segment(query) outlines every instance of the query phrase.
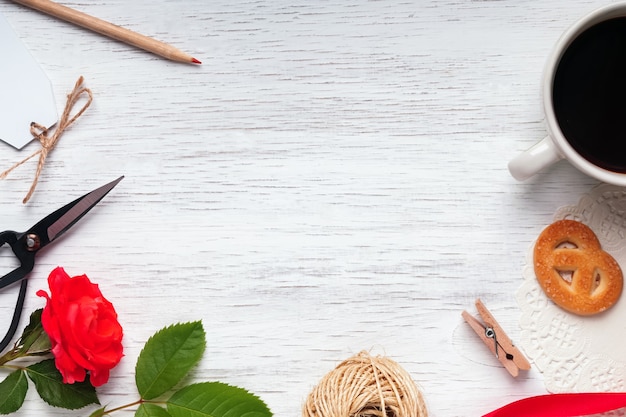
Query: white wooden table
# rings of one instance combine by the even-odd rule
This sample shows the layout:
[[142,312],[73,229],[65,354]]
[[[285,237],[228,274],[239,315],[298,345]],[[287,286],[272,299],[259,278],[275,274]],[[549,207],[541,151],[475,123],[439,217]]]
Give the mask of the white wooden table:
[[[299,1],[103,0],[96,2],[66,1],[62,3],[172,44],[202,60],[202,66],[173,63],[14,4],[2,1],[0,8],[52,81],[60,109],[76,79],[82,74],[95,97],[91,108],[64,136],[49,158],[34,196],[26,206],[21,203],[35,171],[35,161],[21,167],[0,183],[2,228],[22,230],[70,200],[123,174],[127,178],[61,241],[42,254],[32,275],[26,311],[44,306],[34,290],[46,287],[46,275],[58,264],[74,275],[86,273],[115,305],[125,330],[125,358],[99,393],[103,404],[120,405],[135,400],[133,366],[144,341],[162,326],[177,322],[202,319],[209,339],[206,353],[192,379],[217,380],[245,387],[262,397],[278,417],[298,416],[306,396],[319,380],[341,361],[364,349],[391,357],[406,368],[422,388],[432,417],[479,416],[512,400],[546,392],[541,373],[535,369],[514,381],[463,324],[460,313],[480,296],[514,340],[519,333],[516,297],[527,248],[561,205],[572,204],[597,183],[563,162],[522,184],[508,174],[507,161],[545,135],[539,92],[544,61],[560,34],[579,17],[608,1],[594,0],[412,1]],[[31,392],[19,415],[85,415],[49,408]],[[3,170],[38,147],[34,142],[21,152],[1,144],[0,166]]]

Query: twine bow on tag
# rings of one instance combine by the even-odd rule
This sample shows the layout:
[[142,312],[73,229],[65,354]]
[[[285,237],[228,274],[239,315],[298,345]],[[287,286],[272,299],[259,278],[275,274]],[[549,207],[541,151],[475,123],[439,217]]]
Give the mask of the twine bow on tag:
[[[31,134],[41,143],[41,148],[21,161],[15,164],[0,174],[0,179],[6,178],[9,173],[35,156],[39,155],[39,159],[34,178],[29,191],[23,200],[24,204],[28,202],[34,192],[47,157],[57,144],[63,132],[80,117],[92,102],[92,94],[90,90],[82,85],[83,81],[82,75],[77,81],[72,92],[67,95],[67,101],[62,115],[52,135],[49,136],[49,129],[32,121],[30,128]],[[71,112],[74,106],[82,95],[87,95],[87,100],[81,109],[75,115],[71,116]]]

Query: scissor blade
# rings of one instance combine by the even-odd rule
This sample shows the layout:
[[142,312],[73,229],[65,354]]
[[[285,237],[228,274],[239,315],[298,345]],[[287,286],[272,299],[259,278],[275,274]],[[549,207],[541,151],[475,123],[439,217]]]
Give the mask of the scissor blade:
[[33,233],[39,236],[41,247],[53,241],[60,236],[70,228],[88,212],[121,181],[124,177],[122,176],[117,179],[90,192],[59,209],[43,219],[30,229],[27,233]]

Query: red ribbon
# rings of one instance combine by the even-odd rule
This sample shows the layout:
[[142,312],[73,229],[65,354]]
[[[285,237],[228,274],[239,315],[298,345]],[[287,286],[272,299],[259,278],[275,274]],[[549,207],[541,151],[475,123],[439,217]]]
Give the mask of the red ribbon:
[[513,402],[483,416],[484,417],[574,417],[598,414],[626,407],[626,393],[568,393],[564,394],[551,394],[532,397]]

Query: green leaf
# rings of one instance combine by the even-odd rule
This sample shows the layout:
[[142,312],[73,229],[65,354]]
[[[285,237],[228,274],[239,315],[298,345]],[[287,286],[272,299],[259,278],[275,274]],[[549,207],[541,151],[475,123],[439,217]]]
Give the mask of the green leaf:
[[21,352],[30,354],[31,355],[40,354],[49,352],[51,347],[49,338],[43,328],[41,321],[42,309],[38,309],[31,313],[29,323],[25,328],[18,342],[19,347]]
[[106,416],[106,407],[101,407],[92,412],[89,416],[90,417],[103,417],[105,414]]
[[0,414],[9,414],[15,412],[22,406],[28,389],[28,382],[23,370],[17,370],[8,375],[0,384]]
[[167,408],[172,417],[271,417],[272,413],[264,402],[256,396],[241,388],[218,382],[205,382],[190,385],[174,393],[167,403]]
[[182,379],[201,358],[206,346],[205,335],[201,322],[194,322],[178,324],[167,327],[159,331],[148,340],[138,358],[135,377],[137,387],[142,399],[149,400],[157,397],[169,390],[182,380]]
[[23,332],[19,340],[23,340],[31,333],[42,327],[41,320],[43,309],[41,308],[32,312],[29,319],[29,324],[25,327]]
[[90,404],[99,404],[95,388],[89,383],[88,378],[83,382],[79,382],[72,384],[64,384],[62,376],[55,366],[53,358],[31,365],[25,369],[29,377],[34,383],[37,391],[42,399],[49,404],[56,407],[60,407],[68,409],[78,409],[86,406]]
[[148,403],[144,403],[140,405],[135,414],[135,417],[171,417],[171,415],[163,408],[159,406],[152,404]]

